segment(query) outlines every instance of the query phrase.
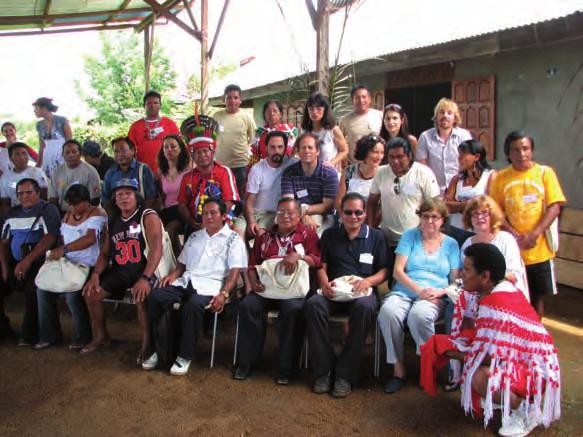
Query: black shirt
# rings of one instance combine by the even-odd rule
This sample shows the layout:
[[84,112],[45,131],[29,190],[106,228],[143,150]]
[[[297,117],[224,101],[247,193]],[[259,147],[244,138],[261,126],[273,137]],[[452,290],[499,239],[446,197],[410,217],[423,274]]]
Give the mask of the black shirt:
[[347,275],[356,275],[364,278],[373,275],[383,268],[387,268],[389,259],[388,248],[383,232],[363,224],[358,236],[350,241],[342,224],[325,230],[321,238],[321,245],[322,263],[327,263],[327,274],[330,282],[336,278]]
[[103,153],[101,157],[101,160],[99,165],[98,166],[94,166],[98,172],[99,176],[101,180],[104,180],[105,174],[107,171],[115,162],[113,158]]

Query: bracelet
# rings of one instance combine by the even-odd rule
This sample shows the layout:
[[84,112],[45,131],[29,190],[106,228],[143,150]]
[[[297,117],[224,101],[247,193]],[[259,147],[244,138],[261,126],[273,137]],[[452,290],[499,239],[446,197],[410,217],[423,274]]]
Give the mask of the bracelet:
[[63,245],[63,254],[66,254],[70,252],[70,251],[67,245],[65,245],[67,244]]

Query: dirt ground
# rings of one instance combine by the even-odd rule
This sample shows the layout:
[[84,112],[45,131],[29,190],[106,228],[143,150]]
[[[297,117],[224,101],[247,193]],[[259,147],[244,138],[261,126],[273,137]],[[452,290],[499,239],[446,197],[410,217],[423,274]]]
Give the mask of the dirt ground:
[[[499,425],[499,417],[487,429],[463,413],[459,403],[459,393],[442,394],[432,399],[418,388],[418,362],[413,353],[412,340],[407,341],[407,358],[411,371],[406,387],[396,394],[387,396],[382,390],[382,382],[391,370],[384,367],[380,382],[372,377],[373,351],[369,346],[363,368],[363,381],[346,400],[336,400],[326,395],[315,395],[310,392],[311,380],[307,372],[301,373],[293,385],[282,387],[274,384],[271,373],[275,350],[274,329],[269,330],[263,368],[256,371],[248,381],[240,382],[231,380],[234,325],[226,319],[218,336],[216,366],[209,370],[210,340],[205,337],[199,343],[196,363],[186,377],[172,377],[160,371],[146,372],[137,368],[134,363],[139,344],[139,335],[134,309],[127,305],[115,312],[109,306],[108,325],[115,341],[111,348],[86,356],[68,351],[65,345],[41,351],[17,347],[11,342],[0,345],[0,436],[64,436],[68,435],[99,436],[137,435],[142,436],[197,436],[201,435],[240,436],[305,435],[390,435],[401,436],[424,435],[492,436]],[[559,349],[563,381],[562,404],[562,419],[548,430],[537,429],[532,435],[565,436],[583,436],[583,291],[563,288],[560,295],[547,302],[547,317],[577,327],[579,332],[569,333],[550,328]],[[8,310],[14,326],[18,326],[22,310],[22,296],[12,295],[8,300]],[[70,331],[70,318],[64,309],[61,314],[66,336]]]

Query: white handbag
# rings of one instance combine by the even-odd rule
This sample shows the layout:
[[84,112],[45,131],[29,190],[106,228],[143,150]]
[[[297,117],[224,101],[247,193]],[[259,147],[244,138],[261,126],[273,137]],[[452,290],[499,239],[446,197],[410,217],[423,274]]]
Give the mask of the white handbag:
[[[353,294],[353,286],[355,282],[362,279],[361,277],[353,275],[345,275],[347,276],[342,276],[333,280],[334,285],[332,287],[335,293],[335,296],[329,299],[334,301],[341,302],[345,302],[353,300],[359,298],[371,295],[372,291],[372,287],[368,287],[366,293],[358,294]],[[318,293],[322,295],[322,290],[318,288]]]
[[[158,279],[162,279],[175,269],[177,262],[173,250],[172,244],[169,236],[162,223],[160,221],[162,230],[162,255],[158,265],[154,273]],[[144,214],[142,214],[141,221],[141,228],[144,238],[145,244],[144,255],[147,259],[149,252],[149,247],[145,232],[144,221]]]
[[261,265],[256,266],[256,270],[260,280],[266,291],[257,294],[266,298],[282,300],[296,298],[304,298],[308,292],[310,287],[309,274],[309,266],[305,261],[299,260],[296,268],[290,276],[286,274],[280,258],[276,258],[263,261]]
[[57,260],[48,260],[50,254],[50,250],[47,253],[47,261],[41,266],[35,279],[35,284],[39,289],[57,293],[72,292],[81,290],[86,282],[90,268],[86,265],[74,263],[64,256]]

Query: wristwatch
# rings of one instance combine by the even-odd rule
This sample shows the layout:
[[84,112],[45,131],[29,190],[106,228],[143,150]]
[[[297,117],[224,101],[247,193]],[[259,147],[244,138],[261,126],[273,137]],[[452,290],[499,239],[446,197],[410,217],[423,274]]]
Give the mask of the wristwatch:
[[156,282],[156,277],[153,275],[149,276],[145,274],[143,274],[139,277],[143,279],[144,279],[153,287]]
[[300,205],[301,215],[303,216],[307,214],[309,210],[309,204],[302,204]]
[[230,300],[230,294],[226,289],[222,289],[220,292],[220,293],[224,298],[226,303],[227,302]]

